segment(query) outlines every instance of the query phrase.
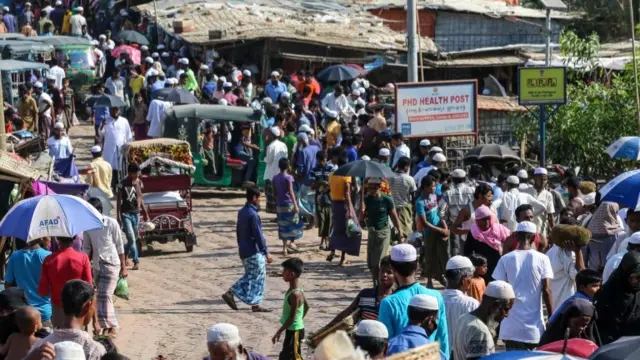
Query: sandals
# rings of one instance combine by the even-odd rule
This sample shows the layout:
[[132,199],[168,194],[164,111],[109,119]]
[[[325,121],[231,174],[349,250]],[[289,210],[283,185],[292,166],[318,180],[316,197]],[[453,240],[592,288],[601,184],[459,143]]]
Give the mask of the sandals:
[[238,308],[236,303],[233,297],[233,295],[228,292],[221,296],[225,303],[232,309],[236,311],[238,311]]

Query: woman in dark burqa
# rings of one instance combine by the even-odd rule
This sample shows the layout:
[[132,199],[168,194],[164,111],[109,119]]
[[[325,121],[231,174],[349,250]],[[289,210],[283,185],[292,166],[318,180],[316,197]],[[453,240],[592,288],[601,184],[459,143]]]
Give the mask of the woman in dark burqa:
[[560,340],[564,340],[567,329],[569,330],[569,339],[576,338],[581,338],[594,341],[586,330],[594,314],[595,308],[593,304],[589,300],[580,298],[574,298],[564,308],[547,327],[540,340],[539,347]]
[[624,336],[640,336],[640,252],[630,251],[623,257],[621,262],[610,278],[596,294],[594,298],[594,303],[596,310],[595,322],[601,339],[601,346],[611,343]]

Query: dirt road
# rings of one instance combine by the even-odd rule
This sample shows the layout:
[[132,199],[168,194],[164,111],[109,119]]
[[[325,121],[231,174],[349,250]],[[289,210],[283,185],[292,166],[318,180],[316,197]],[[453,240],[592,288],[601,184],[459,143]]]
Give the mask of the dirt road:
[[[274,311],[270,313],[253,314],[248,306],[241,305],[240,311],[230,310],[220,297],[243,273],[242,265],[238,256],[235,233],[236,213],[244,204],[242,192],[218,192],[210,190],[199,190],[194,194],[193,209],[194,229],[198,238],[198,246],[188,255],[180,242],[156,246],[141,259],[141,270],[129,272],[130,301],[117,300],[116,309],[121,328],[115,342],[122,353],[133,359],[154,359],[161,354],[166,359],[199,359],[206,354],[206,329],[217,322],[229,322],[239,326],[245,345],[275,359],[282,346],[281,343],[273,345],[270,340],[278,328],[283,298],[287,285],[280,276],[280,263],[285,259],[281,254],[281,245],[277,240],[277,229],[273,215],[262,213],[265,236],[274,254],[274,263],[267,268],[268,275],[264,305]],[[352,265],[338,268],[336,260],[330,264],[325,261],[326,253],[318,250],[319,240],[315,229],[307,232],[299,243],[302,252],[297,255],[305,261],[305,272],[301,279],[311,309],[304,323],[308,333],[319,329],[350,303],[360,289],[372,285],[364,256],[352,259]],[[81,140],[75,152],[79,168],[90,159],[89,149],[93,144],[92,129],[89,125],[71,129],[72,141]],[[360,252],[365,254],[366,242]]]

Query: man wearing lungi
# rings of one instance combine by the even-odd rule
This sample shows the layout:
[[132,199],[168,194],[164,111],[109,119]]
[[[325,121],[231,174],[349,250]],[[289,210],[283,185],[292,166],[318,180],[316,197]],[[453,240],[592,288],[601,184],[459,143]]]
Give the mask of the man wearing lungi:
[[[410,168],[411,162],[410,158],[406,157],[401,157],[398,161],[396,167],[396,176],[388,179],[392,197],[399,220],[401,233],[407,236],[412,233],[413,217],[413,198],[417,190],[417,186],[413,177],[408,174]],[[401,241],[403,239],[397,239]]]
[[222,297],[226,304],[234,310],[238,310],[234,297],[236,297],[246,304],[251,306],[253,312],[268,312],[272,311],[261,306],[264,295],[264,291],[266,279],[266,264],[272,262],[271,256],[268,252],[266,241],[263,235],[260,216],[258,214],[260,199],[260,191],[257,187],[253,186],[246,189],[246,197],[247,201],[245,205],[238,213],[238,219],[236,227],[236,232],[239,250],[239,254],[244,266],[245,273]]
[[[456,169],[450,173],[451,175],[453,186],[444,193],[443,199],[446,205],[445,218],[448,227],[451,228],[456,220],[461,209],[469,207],[469,205],[474,199],[474,193],[475,189],[466,184],[465,180],[466,176],[466,172],[461,169]],[[459,235],[451,234],[450,243],[450,256],[454,256],[460,254],[463,248],[464,240],[465,237]]]
[[[104,215],[104,228],[84,232],[83,250],[91,259],[93,271],[93,277],[96,288],[96,314],[94,319],[102,330],[105,335],[114,335],[119,327],[114,308],[113,295],[120,277],[127,277],[127,272],[122,235],[117,220],[109,216]],[[92,198],[88,201],[98,212],[103,213],[102,201],[97,198]]]

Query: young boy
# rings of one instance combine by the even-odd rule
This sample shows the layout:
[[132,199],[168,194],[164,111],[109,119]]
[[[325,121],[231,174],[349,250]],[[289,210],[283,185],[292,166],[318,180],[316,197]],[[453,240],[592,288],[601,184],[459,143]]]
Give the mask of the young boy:
[[309,305],[304,295],[304,291],[300,286],[299,279],[303,271],[303,260],[294,257],[286,260],[282,263],[283,271],[283,280],[289,283],[289,288],[284,298],[283,311],[280,321],[282,325],[271,340],[274,344],[279,341],[282,333],[285,332],[285,336],[282,350],[279,355],[279,360],[303,359],[301,351],[302,341],[304,338],[304,319],[309,309]]
[[602,278],[599,272],[591,269],[586,269],[581,271],[576,275],[575,279],[577,291],[574,295],[565,300],[555,311],[551,317],[550,315],[548,322],[553,321],[556,316],[561,313],[568,304],[575,298],[580,298],[592,301],[595,294],[600,288],[602,284]]
[[321,239],[319,250],[329,250],[329,237],[331,226],[331,205],[332,205],[328,180],[335,167],[327,163],[327,154],[323,151],[319,151],[316,156],[317,166],[313,168],[310,174],[311,186],[316,192],[316,196],[315,200],[316,206],[316,222],[318,229],[318,235]]
[[469,257],[471,261],[475,268],[475,271],[470,283],[469,287],[467,291],[467,295],[481,302],[484,293],[486,289],[486,283],[484,277],[488,270],[488,263],[486,257],[478,254],[472,253]]
[[139,265],[138,250],[137,246],[138,234],[137,230],[139,226],[141,211],[146,219],[151,219],[144,204],[142,192],[143,184],[140,178],[140,169],[137,163],[132,163],[128,165],[127,176],[118,186],[116,205],[117,219],[122,226],[128,242],[125,246],[125,254],[127,257],[131,256],[134,264],[132,270],[139,270]]
[[38,339],[35,334],[42,326],[40,313],[35,307],[27,306],[17,310],[15,320],[20,331],[12,334],[8,337],[6,344],[0,348],[0,355],[7,360],[19,360],[24,358],[29,352],[32,346]]

